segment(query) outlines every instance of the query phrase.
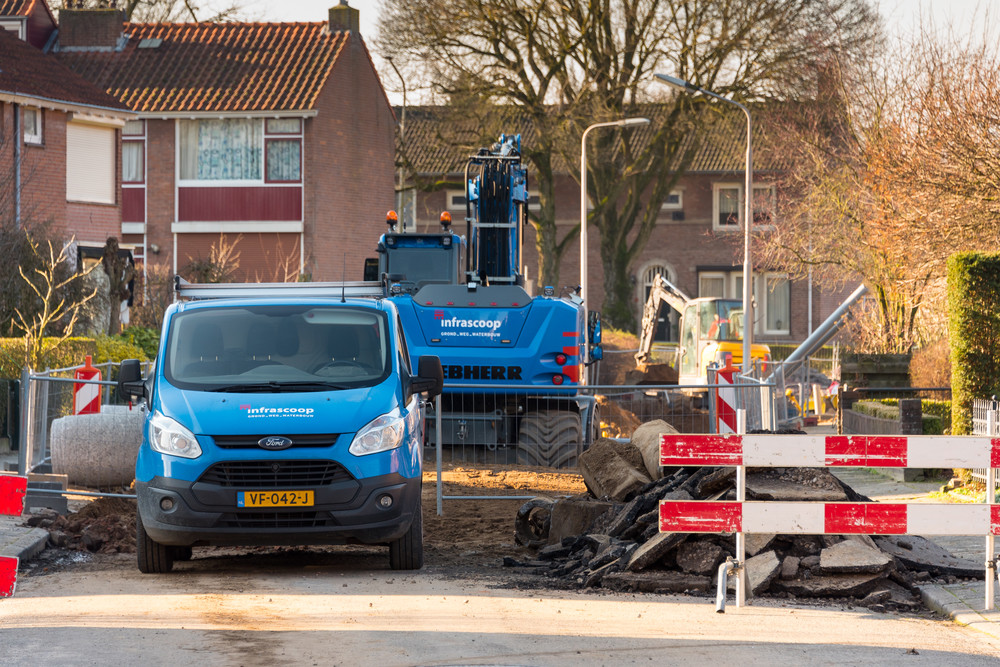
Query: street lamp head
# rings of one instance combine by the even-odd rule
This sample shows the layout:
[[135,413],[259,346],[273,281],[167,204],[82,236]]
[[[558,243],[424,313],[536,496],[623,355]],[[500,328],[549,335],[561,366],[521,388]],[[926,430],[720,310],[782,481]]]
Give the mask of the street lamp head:
[[655,73],[654,77],[672,86],[690,91],[697,91],[700,89],[693,84],[685,80],[665,74]]
[[642,117],[630,117],[618,122],[618,124],[623,126],[634,125],[642,125],[650,123],[650,119]]

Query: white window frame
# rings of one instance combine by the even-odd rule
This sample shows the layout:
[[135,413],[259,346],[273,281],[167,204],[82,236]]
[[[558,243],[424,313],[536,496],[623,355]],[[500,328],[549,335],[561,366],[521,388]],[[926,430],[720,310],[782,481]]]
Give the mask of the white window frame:
[[[742,212],[744,207],[743,194],[743,187],[741,183],[725,182],[717,182],[712,184],[713,189],[712,200],[712,226],[713,230],[726,232],[735,231],[742,229]],[[737,220],[736,224],[730,225],[722,225],[719,221],[721,211],[720,200],[721,191],[735,189],[737,192],[738,203],[736,212],[737,216]]]
[[[675,189],[670,192],[664,200],[660,210],[666,211],[683,210],[683,189]],[[669,200],[672,196],[677,198],[676,202],[670,202]]]
[[755,317],[760,324],[759,328],[763,329],[763,333],[767,335],[790,335],[790,322],[786,322],[782,328],[778,329],[769,329],[767,326],[768,321],[769,297],[770,292],[768,285],[768,280],[782,280],[786,283],[788,291],[788,301],[787,308],[789,321],[791,317],[791,283],[788,274],[775,272],[766,272],[758,275],[755,282],[759,282],[762,289],[758,290],[761,297],[759,301],[761,305],[761,317]]
[[[298,117],[281,117],[280,120],[299,120],[299,132],[267,132],[267,121],[276,119],[261,117],[250,118],[235,118],[231,120],[252,120],[260,124],[260,145],[259,143],[261,171],[259,178],[250,179],[206,180],[181,178],[181,155],[182,145],[181,120],[203,121],[216,119],[206,118],[179,119],[175,124],[175,179],[178,187],[275,187],[302,186],[305,178],[304,149],[304,121]],[[300,144],[300,158],[299,179],[294,181],[267,181],[267,141],[278,139],[298,140]]]
[[718,296],[722,298],[728,298],[727,292],[730,288],[730,281],[726,272],[716,271],[703,271],[698,273],[698,298],[708,296],[703,289],[703,280],[707,279],[722,280],[723,288],[723,294]]
[[[712,220],[713,230],[720,231],[734,231],[743,229],[743,216],[745,212],[746,204],[744,196],[745,189],[743,183],[727,182],[713,183],[713,196],[712,201],[713,205]],[[721,210],[720,201],[720,191],[734,189],[738,191],[737,225],[720,225],[719,218]],[[752,187],[756,197],[760,193],[766,193],[769,200],[770,222],[764,223],[754,223],[754,228],[764,230],[773,228],[776,221],[776,189],[774,183],[754,183]],[[754,208],[755,215],[758,209]]]
[[[23,140],[25,144],[40,145],[43,143],[43,113],[41,108],[37,107],[27,107],[22,107],[22,120]],[[26,120],[29,112],[35,117],[36,121],[35,126],[37,131],[29,133]]]
[[[466,211],[466,192],[463,190],[459,190],[446,190],[446,210],[451,211]],[[459,199],[462,201],[457,201]]]

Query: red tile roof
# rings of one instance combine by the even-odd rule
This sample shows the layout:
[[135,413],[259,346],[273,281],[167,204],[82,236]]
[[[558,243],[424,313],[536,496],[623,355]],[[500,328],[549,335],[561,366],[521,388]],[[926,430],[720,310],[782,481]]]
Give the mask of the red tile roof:
[[[432,106],[417,106],[406,109],[405,154],[411,168],[418,174],[433,175],[462,173],[469,155],[496,140],[496,134],[485,136],[489,130],[475,113],[457,121],[444,108]],[[705,129],[688,173],[722,173],[743,171],[745,164],[746,135],[744,115],[727,111],[711,121]],[[508,134],[521,134],[524,148],[537,142],[538,130],[530,118],[512,108],[497,110],[495,117],[487,123]],[[651,118],[651,124],[634,126],[632,133],[636,145],[645,147],[652,138],[658,125],[664,122],[669,109],[663,105],[648,104],[636,109],[633,115]],[[760,171],[779,171],[784,166],[761,153],[754,153],[754,169]],[[561,155],[554,155],[553,163],[557,172],[567,173],[571,170]],[[759,147],[766,140],[760,123],[754,125],[753,137],[754,145]],[[695,137],[689,136],[684,139],[689,146]],[[401,108],[395,112],[400,117]],[[579,160],[578,152],[573,158]]]
[[61,51],[57,56],[71,68],[138,112],[213,112],[298,111],[314,109],[320,92],[349,36],[350,32],[331,32],[326,22],[309,23],[193,23],[124,24],[124,33],[130,37],[123,51]]
[[8,31],[0,30],[0,96],[6,95],[31,98],[56,104],[92,107],[116,111],[116,115],[128,116],[127,108],[90,82],[71,71],[51,56],[45,54]]
[[26,16],[30,11],[31,5],[37,2],[41,2],[45,0],[0,0],[0,16]]

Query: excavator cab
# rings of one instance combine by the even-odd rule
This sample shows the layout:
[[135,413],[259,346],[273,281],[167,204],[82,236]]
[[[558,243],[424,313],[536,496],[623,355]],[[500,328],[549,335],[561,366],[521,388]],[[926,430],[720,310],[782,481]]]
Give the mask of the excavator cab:
[[[687,301],[682,312],[681,338],[677,353],[678,357],[677,364],[680,384],[704,384],[707,380],[707,368],[711,364],[723,365],[726,358],[730,357],[734,366],[742,363],[743,350],[744,314],[741,301],[735,299],[702,298]],[[768,364],[770,351],[767,345],[755,344],[750,351],[753,359]]]

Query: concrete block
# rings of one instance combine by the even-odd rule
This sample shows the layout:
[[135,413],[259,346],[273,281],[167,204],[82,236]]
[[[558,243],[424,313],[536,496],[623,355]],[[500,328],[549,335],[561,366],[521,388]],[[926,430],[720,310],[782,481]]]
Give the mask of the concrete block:
[[579,468],[588,489],[596,498],[622,501],[630,494],[640,489],[651,481],[644,468],[641,457],[629,443],[620,443],[614,440],[601,438],[579,456]]
[[661,478],[660,459],[660,435],[667,433],[675,434],[679,432],[673,426],[662,420],[654,420],[640,425],[633,433],[630,442],[641,454],[645,469],[650,478],[654,480]]
[[744,545],[746,555],[751,557],[756,555],[769,546],[776,536],[776,534],[749,533],[744,535]]
[[55,473],[67,475],[70,483],[93,487],[129,485],[134,478],[135,462],[141,442],[145,412],[137,408],[129,410],[127,406],[103,406],[100,414],[67,416],[54,420],[51,426],[51,438],[50,442],[52,466]]
[[614,507],[615,503],[585,498],[570,498],[557,500],[552,506],[548,539],[549,544],[560,543],[565,537],[573,537],[589,533],[598,517]]

